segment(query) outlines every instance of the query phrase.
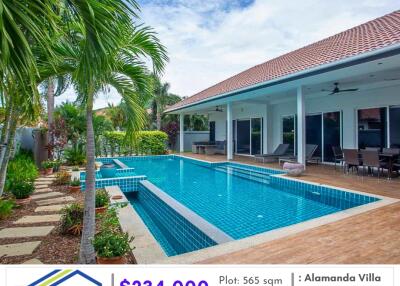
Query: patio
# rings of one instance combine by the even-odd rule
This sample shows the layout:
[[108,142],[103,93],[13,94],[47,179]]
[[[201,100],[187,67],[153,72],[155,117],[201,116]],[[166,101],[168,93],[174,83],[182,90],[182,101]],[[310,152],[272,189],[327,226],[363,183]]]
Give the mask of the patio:
[[[400,263],[400,242],[399,238],[400,232],[400,202],[332,223],[321,226],[293,235],[265,243],[246,249],[207,260],[200,263],[383,263],[387,264],[394,263]],[[400,178],[390,179],[365,176],[358,176],[354,174],[343,174],[340,169],[335,170],[333,166],[325,165],[310,165],[301,179],[308,181],[320,183],[393,198],[400,199]],[[232,161],[274,168],[280,168],[277,163],[256,163],[253,158],[245,156],[235,156]],[[226,157],[222,155],[211,155],[213,156],[185,153],[182,155],[208,161],[226,161]]]

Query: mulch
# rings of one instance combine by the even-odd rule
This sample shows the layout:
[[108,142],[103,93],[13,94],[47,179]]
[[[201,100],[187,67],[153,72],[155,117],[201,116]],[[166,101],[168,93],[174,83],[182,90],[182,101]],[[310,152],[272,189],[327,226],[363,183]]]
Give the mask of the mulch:
[[[59,227],[59,223],[50,222],[42,223],[14,225],[13,222],[24,216],[29,215],[52,214],[57,212],[33,212],[38,205],[32,200],[29,204],[16,208],[13,213],[9,218],[0,221],[0,229],[19,226],[42,226],[55,225],[55,227],[51,233],[44,237],[37,237],[4,239],[0,239],[0,245],[25,242],[29,241],[40,240],[41,242],[37,249],[30,255],[11,257],[0,257],[0,264],[20,264],[28,260],[36,258],[45,264],[77,264],[78,262],[80,242],[80,236],[66,235],[60,233]],[[54,191],[61,192],[66,195],[74,197],[77,202],[83,203],[84,199],[84,192],[70,192],[67,186],[48,185]],[[127,259],[129,264],[134,264],[135,260],[132,254],[128,254]]]

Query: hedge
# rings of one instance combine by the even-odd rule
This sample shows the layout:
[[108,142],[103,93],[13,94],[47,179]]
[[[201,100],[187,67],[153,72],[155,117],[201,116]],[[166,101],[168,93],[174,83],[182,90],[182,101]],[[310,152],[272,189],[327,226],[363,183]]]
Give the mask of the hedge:
[[102,155],[120,155],[124,154],[149,155],[147,154],[156,155],[165,154],[167,150],[166,145],[167,147],[168,136],[165,132],[159,131],[141,131],[137,132],[136,136],[136,140],[131,142],[127,141],[125,136],[125,132],[121,131],[111,131],[107,132],[103,135],[102,146]]

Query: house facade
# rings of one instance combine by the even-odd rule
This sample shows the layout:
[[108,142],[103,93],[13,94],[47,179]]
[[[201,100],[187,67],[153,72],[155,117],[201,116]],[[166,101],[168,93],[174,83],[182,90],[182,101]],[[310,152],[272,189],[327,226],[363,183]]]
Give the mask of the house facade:
[[232,159],[234,154],[251,156],[270,153],[281,143],[290,144],[290,151],[297,156],[299,162],[305,163],[306,144],[318,144],[317,154],[326,164],[333,161],[332,145],[348,149],[357,149],[367,147],[400,147],[400,10],[389,14],[261,64],[244,71],[190,97],[169,108],[166,112],[180,114],[181,124],[180,141],[183,142],[183,116],[191,114],[207,114],[210,122],[210,139],[214,141],[227,141],[227,160]]

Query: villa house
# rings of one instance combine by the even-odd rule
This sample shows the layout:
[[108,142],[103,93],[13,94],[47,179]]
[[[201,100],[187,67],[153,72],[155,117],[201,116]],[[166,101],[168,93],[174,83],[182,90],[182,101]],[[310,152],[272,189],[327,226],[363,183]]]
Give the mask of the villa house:
[[210,140],[227,141],[227,160],[232,159],[234,154],[249,156],[270,153],[281,143],[290,144],[290,151],[297,155],[298,162],[305,162],[305,144],[315,144],[319,146],[316,155],[320,156],[323,162],[333,161],[332,146],[353,149],[367,147],[400,147],[400,10],[389,14],[255,66],[210,87],[170,107],[167,112],[181,115],[180,147],[183,152],[183,116],[187,114],[201,114],[208,115],[210,123]]

